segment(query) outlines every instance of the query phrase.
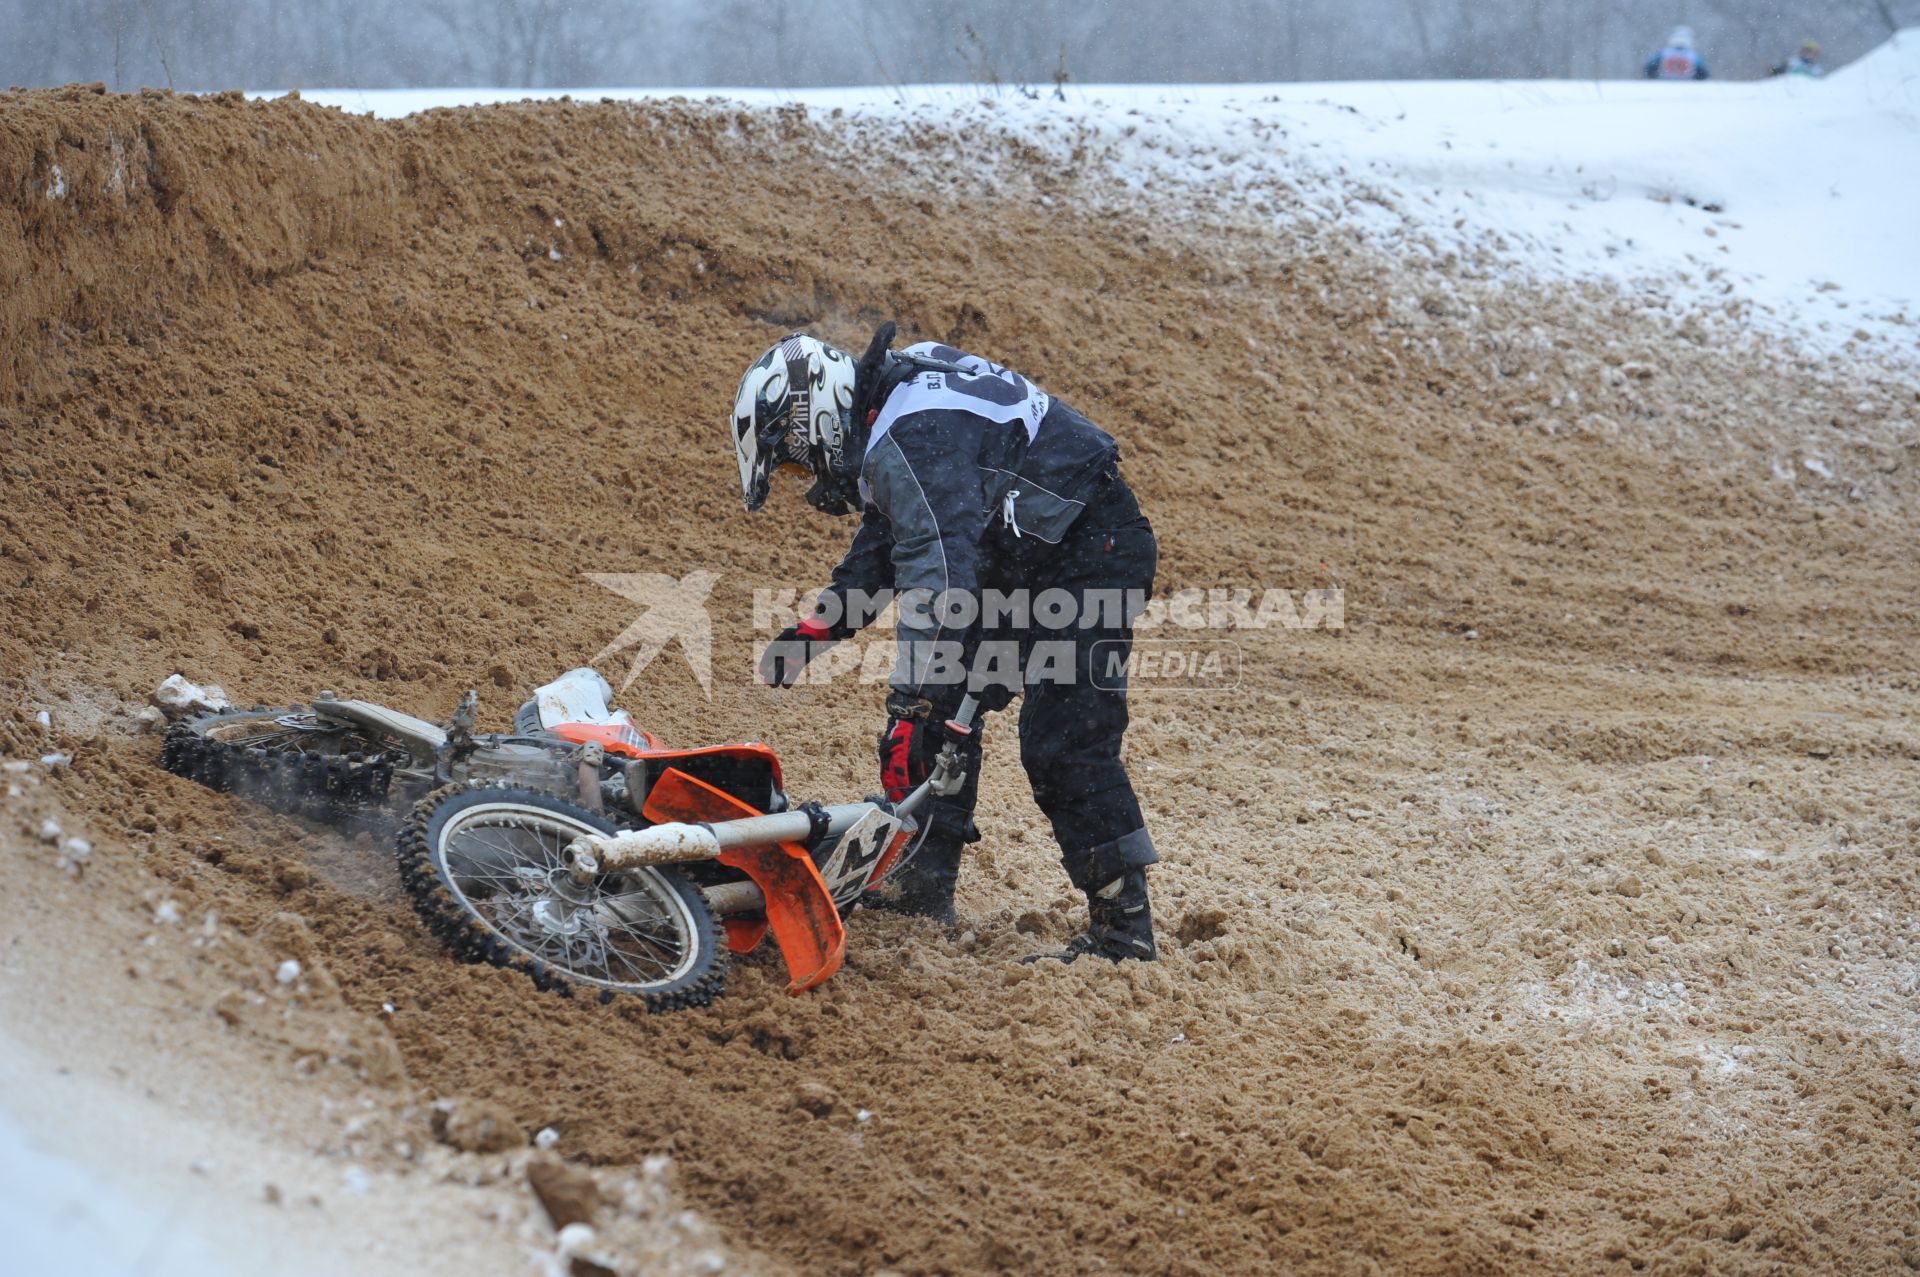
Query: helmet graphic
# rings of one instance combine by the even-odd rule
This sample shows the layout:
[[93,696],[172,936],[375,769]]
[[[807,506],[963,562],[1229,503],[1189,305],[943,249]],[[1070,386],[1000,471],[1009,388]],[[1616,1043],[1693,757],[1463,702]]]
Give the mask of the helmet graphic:
[[1682,25],[1674,28],[1668,39],[1668,47],[1689,50],[1694,48],[1695,39],[1693,29],[1689,26]]
[[740,383],[731,417],[745,509],[758,510],[768,497],[773,470],[790,467],[816,478],[806,499],[828,513],[848,513],[857,457],[848,457],[853,432],[850,418],[856,379],[855,361],[844,352],[805,334],[793,333],[779,341],[749,367]]

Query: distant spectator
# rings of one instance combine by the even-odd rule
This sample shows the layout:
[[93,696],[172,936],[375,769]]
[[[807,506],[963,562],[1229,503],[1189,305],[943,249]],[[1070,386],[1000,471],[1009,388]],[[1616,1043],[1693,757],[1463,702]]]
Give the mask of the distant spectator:
[[1690,27],[1682,25],[1674,28],[1665,45],[1645,63],[1644,71],[1646,78],[1664,80],[1703,80],[1709,77],[1708,68],[1694,47],[1694,37]]
[[1770,69],[1773,75],[1794,75],[1820,79],[1824,74],[1824,69],[1819,62],[1821,47],[1817,41],[1808,39],[1802,41],[1797,52],[1784,63]]

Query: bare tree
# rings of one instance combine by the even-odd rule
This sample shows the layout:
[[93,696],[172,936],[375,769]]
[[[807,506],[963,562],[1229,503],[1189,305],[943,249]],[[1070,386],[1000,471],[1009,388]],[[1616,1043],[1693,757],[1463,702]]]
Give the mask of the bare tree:
[[1757,76],[1805,37],[1819,38],[1835,65],[1879,43],[1896,21],[1920,21],[1920,0],[1615,0],[1219,0],[1173,7],[1162,0],[639,0],[15,0],[0,0],[0,83],[42,84],[102,79],[121,89],[170,82],[183,89],[482,84],[513,86],[697,85],[798,86],[905,81],[967,81],[1045,87],[1064,56],[1076,82],[1243,80],[1565,75],[1631,76],[1676,19],[1690,22],[1717,77]]

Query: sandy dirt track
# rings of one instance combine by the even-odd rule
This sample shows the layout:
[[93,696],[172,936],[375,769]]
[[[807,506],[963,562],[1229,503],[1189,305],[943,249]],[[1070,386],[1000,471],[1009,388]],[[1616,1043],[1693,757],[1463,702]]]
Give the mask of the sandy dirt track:
[[[991,187],[933,183],[896,153],[860,153],[817,118],[669,103],[509,106],[375,122],[303,104],[60,91],[0,94],[0,727],[8,759],[71,752],[72,766],[7,775],[6,1016],[30,1014],[21,987],[61,988],[61,1013],[163,1034],[174,1060],[219,1060],[235,1116],[325,1086],[384,1122],[350,1154],[392,1196],[485,1179],[470,1220],[514,1256],[535,1224],[501,1204],[525,1153],[454,1153],[425,1132],[433,1099],[493,1105],[594,1171],[610,1204],[609,1265],[781,1272],[1887,1272],[1920,1265],[1920,882],[1917,396],[1911,380],[1718,324],[1657,293],[1517,286],[1471,261],[1440,272],[1375,258],[1340,232],[1073,209],[1098,175],[1006,166]],[[786,492],[746,517],[719,425],[742,363],[794,324],[855,345],[881,317],[1019,366],[1113,431],[1162,540],[1161,587],[1344,585],[1346,630],[1239,632],[1245,678],[1231,694],[1140,694],[1129,753],[1165,861],[1153,878],[1166,952],[1159,966],[1023,968],[1014,960],[1074,934],[1080,916],[998,723],[989,726],[983,845],[963,882],[960,929],[860,916],[841,976],[795,1001],[769,957],[743,962],[713,1008],[669,1017],[570,1004],[502,971],[453,965],[407,909],[382,840],[331,836],[166,775],[131,715],[175,669],[270,703],[337,689],[438,718],[472,685],[495,725],[533,684],[594,655],[632,616],[581,572],[715,570],[713,698],[668,658],[620,699],[668,741],[770,740],[798,793],[838,798],[867,786],[878,694],[854,685],[774,693],[750,684],[752,586],[823,580],[846,533]],[[36,832],[49,815],[89,832],[95,852],[77,880]],[[322,1113],[275,1136],[324,1157],[350,1139]],[[311,985],[277,987],[273,965],[293,954]]]

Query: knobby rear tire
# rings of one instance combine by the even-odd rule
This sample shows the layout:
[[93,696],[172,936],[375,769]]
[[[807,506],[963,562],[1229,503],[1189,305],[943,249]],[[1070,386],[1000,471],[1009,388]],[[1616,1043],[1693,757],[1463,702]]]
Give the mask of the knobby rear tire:
[[163,742],[162,765],[170,771],[218,791],[235,793],[280,811],[320,821],[331,821],[377,809],[387,801],[395,763],[406,759],[376,737],[348,725],[330,722],[299,706],[218,711],[199,715],[172,725]]

